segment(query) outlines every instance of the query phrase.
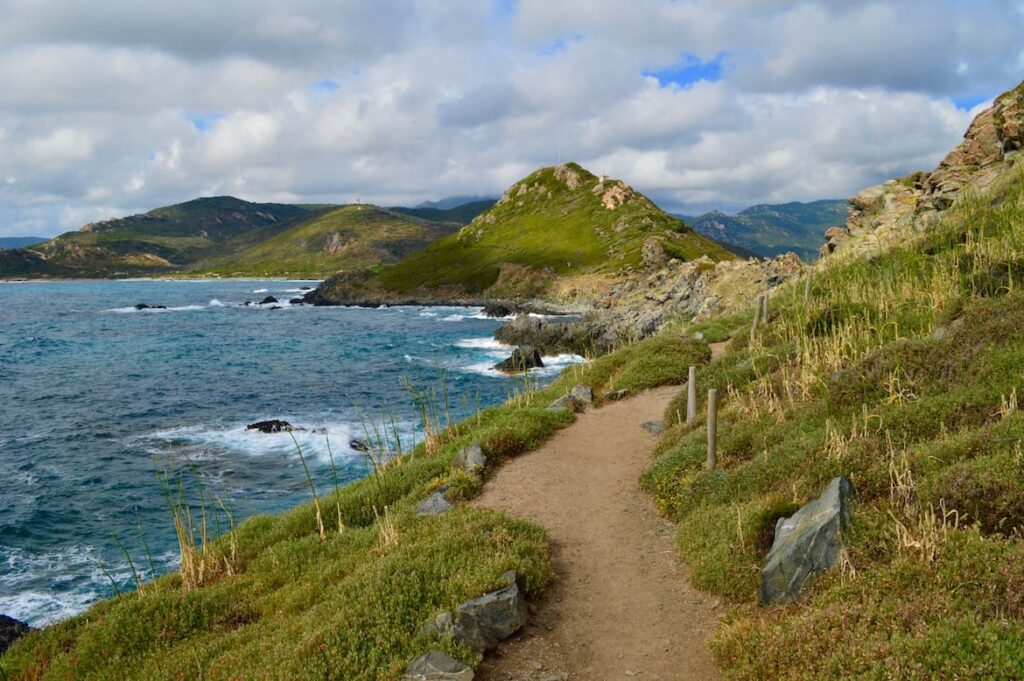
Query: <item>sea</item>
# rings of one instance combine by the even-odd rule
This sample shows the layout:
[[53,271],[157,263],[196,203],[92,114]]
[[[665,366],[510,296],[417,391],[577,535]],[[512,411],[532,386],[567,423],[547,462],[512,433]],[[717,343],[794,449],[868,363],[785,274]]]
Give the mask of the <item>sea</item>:
[[[334,469],[342,485],[366,476],[372,468],[367,456],[349,445],[386,425],[392,443],[407,449],[423,435],[414,394],[429,395],[455,419],[500,402],[524,386],[524,379],[504,376],[491,367],[511,352],[491,336],[502,320],[487,318],[479,308],[398,306],[377,308],[317,307],[288,304],[318,282],[269,280],[122,280],[0,283],[0,613],[40,626],[75,615],[95,601],[134,587],[133,567],[144,580],[177,567],[177,544],[166,492],[184,480],[223,502],[237,522],[252,514],[281,512],[312,497],[299,453],[305,458],[319,493],[334,490]],[[565,355],[545,358],[546,367],[533,372],[532,381],[547,382],[580,357]],[[265,434],[245,426],[267,418],[287,420],[295,432]],[[280,302],[260,304],[269,295]]]

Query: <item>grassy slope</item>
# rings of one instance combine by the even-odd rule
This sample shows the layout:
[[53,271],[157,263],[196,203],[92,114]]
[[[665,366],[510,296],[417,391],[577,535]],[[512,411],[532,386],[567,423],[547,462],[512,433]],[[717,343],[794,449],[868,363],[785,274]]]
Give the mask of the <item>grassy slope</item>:
[[808,203],[793,202],[775,205],[764,204],[751,207],[734,216],[714,212],[691,218],[685,218],[695,231],[726,244],[733,244],[761,256],[770,257],[790,251],[796,252],[802,259],[810,261],[817,258],[819,249],[824,240],[823,233],[828,227],[844,225],[849,207],[846,200],[821,200]]
[[594,191],[601,180],[575,164],[567,164],[583,181],[574,191],[555,175],[555,168],[542,168],[509,189],[507,201],[501,202],[458,233],[440,240],[423,251],[384,271],[376,278],[374,285],[385,290],[407,292],[418,288],[455,287],[469,293],[480,293],[497,282],[502,264],[520,265],[532,271],[563,275],[593,272],[616,272],[641,265],[641,247],[646,237],[653,236],[661,241],[670,256],[690,260],[706,253],[716,260],[732,257],[725,249],[688,230],[681,221],[666,214],[640,195],[614,210],[609,210],[601,204],[601,192]]
[[[715,386],[725,398],[719,424],[720,470],[705,472],[705,429],[674,425],[659,445],[660,455],[642,480],[667,515],[680,523],[678,542],[696,585],[736,603],[714,639],[716,658],[732,678],[1021,678],[1024,674],[1024,549],[1020,538],[1024,520],[1024,418],[1016,404],[1024,383],[1024,296],[1019,288],[1024,278],[1024,178],[1018,176],[991,199],[965,200],[918,242],[869,261],[834,264],[817,275],[809,301],[804,303],[801,284],[774,300],[771,320],[754,341],[749,340],[750,313],[706,324],[712,336],[734,333],[731,353],[700,373],[700,392]],[[755,605],[759,570],[771,541],[776,519],[818,495],[832,476],[849,475],[858,493],[845,567],[812,581],[802,604],[764,609]],[[665,411],[669,423],[686,410],[679,401]]]
[[[449,499],[465,499],[476,494],[479,485],[466,475],[449,472],[453,453],[470,442],[480,442],[490,460],[499,462],[533,448],[573,420],[569,411],[550,412],[543,408],[577,382],[591,385],[599,396],[610,390],[637,390],[684,380],[688,365],[709,360],[708,346],[688,339],[662,337],[624,348],[583,367],[570,368],[552,386],[516,397],[442,433],[429,456],[422,445],[380,474],[319,497],[327,540],[318,539],[315,506],[310,502],[282,515],[252,517],[214,545],[217,562],[234,555],[232,576],[219,569],[204,586],[185,591],[178,575],[169,575],[145,586],[145,590],[102,602],[79,616],[21,639],[0,660],[0,678],[25,679],[194,678],[395,679],[411,657],[439,647],[466,661],[476,661],[469,650],[423,635],[421,627],[440,611],[494,588],[503,572],[516,568],[527,596],[535,597],[550,579],[547,539],[542,529],[492,511],[460,507],[440,517],[417,518],[414,505],[441,484],[450,484]],[[398,540],[388,545],[376,516],[386,507]],[[346,529],[338,533],[339,515]]]
[[[212,272],[230,276],[236,274],[323,276],[339,270],[361,268],[395,261],[458,229],[460,224],[435,222],[368,205],[351,205],[326,211],[297,223],[275,228],[268,228],[246,235],[236,243],[226,243],[227,256],[205,259],[193,268],[198,271]],[[328,247],[331,238],[337,242],[333,249]],[[449,211],[433,211],[443,217]]]

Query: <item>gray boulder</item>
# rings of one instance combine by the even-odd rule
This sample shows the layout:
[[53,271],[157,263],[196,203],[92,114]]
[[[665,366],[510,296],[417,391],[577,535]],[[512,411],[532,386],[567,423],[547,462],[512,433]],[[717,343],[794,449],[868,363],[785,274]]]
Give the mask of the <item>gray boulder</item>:
[[547,409],[551,411],[562,409],[569,409],[575,412],[582,412],[588,407],[592,405],[594,397],[592,388],[589,386],[578,384],[569,392],[556,400],[549,405]]
[[445,499],[446,486],[439,489],[418,504],[417,509],[417,516],[438,515],[445,513],[451,509],[453,505]]
[[438,633],[464,643],[476,652],[480,653],[494,648],[501,641],[510,636],[526,624],[527,616],[527,607],[516,582],[516,573],[511,571],[503,576],[503,580],[510,585],[458,605],[453,613],[445,612],[436,617],[435,626]]
[[404,674],[400,677],[401,681],[473,681],[474,673],[471,668],[439,651],[432,651],[415,658],[408,666]]
[[850,502],[853,496],[853,487],[846,477],[838,477],[832,480],[820,497],[804,506],[789,518],[780,518],[777,522],[774,541],[763,568],[758,598],[762,606],[790,602],[796,599],[808,578],[814,573],[824,571],[834,566],[841,549],[841,533],[850,527]]
[[629,396],[628,391],[624,390],[618,390],[607,393],[604,398],[605,400],[610,402],[615,401],[620,401],[624,399]]
[[571,390],[570,395],[574,401],[585,406],[591,406],[593,403],[594,397],[592,388],[589,385],[578,384]]
[[663,434],[665,430],[664,422],[660,420],[653,420],[642,423],[640,427],[647,432],[655,436],[659,436]]
[[476,443],[464,448],[457,453],[452,462],[452,468],[459,470],[463,470],[473,475],[481,475],[486,467],[487,461],[480,444]]

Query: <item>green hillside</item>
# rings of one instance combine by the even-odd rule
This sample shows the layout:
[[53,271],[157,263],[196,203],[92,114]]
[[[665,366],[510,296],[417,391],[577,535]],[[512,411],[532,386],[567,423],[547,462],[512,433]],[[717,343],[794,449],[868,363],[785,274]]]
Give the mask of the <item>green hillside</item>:
[[[227,244],[229,255],[204,259],[193,270],[226,275],[254,274],[269,276],[322,276],[341,270],[366,267],[393,262],[458,229],[460,224],[435,222],[370,205],[351,205],[324,211],[283,227],[269,227],[257,230]],[[450,211],[434,211],[445,217]]]
[[29,248],[0,249],[0,277],[112,277],[152,274],[247,276],[296,276],[325,277],[341,269],[369,267],[394,262],[467,223],[494,202],[482,202],[449,208],[387,209],[371,206],[257,204],[230,197],[203,198],[137,215],[94,223]]
[[735,215],[728,215],[716,210],[697,217],[684,218],[695,231],[727,245],[734,245],[763,257],[771,257],[792,251],[806,261],[812,261],[818,257],[819,250],[824,241],[824,232],[828,227],[844,225],[850,207],[846,200],[821,200],[808,203],[794,202],[782,204],[762,204],[751,207]]
[[557,278],[586,274],[612,275],[673,259],[690,260],[706,254],[717,260],[733,258],[725,248],[689,230],[683,221],[669,215],[620,181],[599,178],[574,163],[561,166],[543,168],[511,186],[495,206],[475,218],[470,224],[364,282],[353,283],[348,276],[329,281],[320,290],[329,299],[344,299],[375,292],[384,294],[437,293],[448,295],[530,296],[543,294]]

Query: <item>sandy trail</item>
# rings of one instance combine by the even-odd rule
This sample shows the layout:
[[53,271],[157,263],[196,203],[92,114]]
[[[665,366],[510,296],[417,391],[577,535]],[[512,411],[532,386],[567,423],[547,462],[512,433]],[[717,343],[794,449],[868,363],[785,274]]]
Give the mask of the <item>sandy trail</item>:
[[474,503],[535,521],[550,531],[556,579],[527,627],[486,660],[476,677],[485,681],[643,678],[647,679],[713,679],[719,677],[706,644],[719,611],[717,599],[692,589],[673,548],[674,526],[658,515],[650,498],[641,489],[637,478],[648,464],[656,438],[639,428],[644,421],[658,419],[677,387],[653,390],[625,401],[588,411],[535,452],[524,455],[500,467]]

